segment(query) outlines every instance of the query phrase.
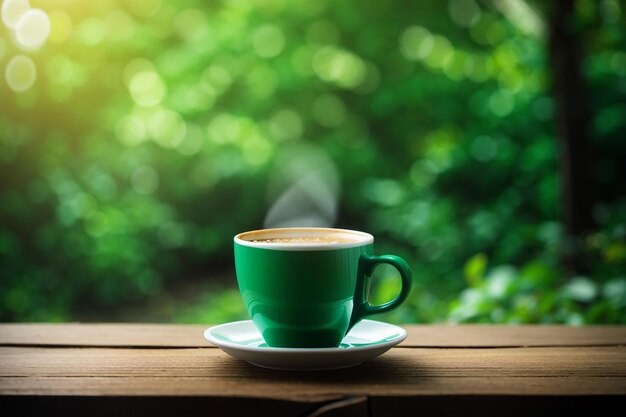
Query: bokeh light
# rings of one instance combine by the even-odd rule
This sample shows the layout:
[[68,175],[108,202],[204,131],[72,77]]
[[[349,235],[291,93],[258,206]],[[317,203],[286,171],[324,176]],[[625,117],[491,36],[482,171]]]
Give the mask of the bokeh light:
[[468,28],[477,24],[481,16],[481,11],[479,5],[473,0],[450,0],[448,4],[448,11],[451,18],[454,22],[460,26]]
[[434,39],[430,31],[420,26],[412,26],[404,31],[400,39],[400,51],[407,60],[415,61],[423,59],[430,55],[434,47]]
[[46,71],[49,79],[54,83],[63,85],[69,87],[76,87],[81,85],[86,81],[87,77],[85,68],[75,61],[64,55],[56,55],[47,62]]
[[185,156],[190,156],[195,155],[201,151],[204,145],[205,141],[205,135],[204,131],[201,126],[194,123],[186,123],[185,135],[183,139],[176,149],[181,154]]
[[118,139],[124,144],[128,146],[135,146],[140,144],[146,140],[146,127],[141,118],[133,115],[125,117],[117,122],[115,129]]
[[232,76],[227,69],[215,63],[203,71],[201,77],[201,87],[208,93],[215,93],[220,94],[225,92],[233,82]]
[[132,81],[133,77],[141,72],[156,72],[156,68],[153,62],[145,58],[141,57],[136,57],[131,60],[124,66],[123,73],[123,78],[124,84],[128,87]]
[[344,121],[346,117],[346,109],[342,100],[335,95],[330,94],[326,94],[317,98],[314,102],[312,112],[315,119],[319,124],[325,127],[335,127],[341,125]]
[[357,55],[345,50],[330,46],[319,48],[313,57],[313,68],[315,72],[322,80],[327,81],[344,88],[352,89],[361,85],[364,81],[366,77],[366,66],[364,61]]
[[487,136],[479,136],[472,141],[471,146],[471,150],[472,156],[481,162],[486,162],[496,158],[498,149],[496,140],[494,138]]
[[280,54],[284,49],[286,42],[284,34],[279,27],[269,24],[265,24],[254,31],[252,35],[252,44],[256,53],[263,58],[271,58]]
[[2,20],[6,27],[10,29],[14,29],[21,18],[25,13],[31,9],[30,4],[28,0],[4,0],[2,6]]
[[466,73],[469,78],[473,81],[478,82],[483,82],[489,79],[492,75],[494,70],[494,66],[491,57],[487,56],[479,55],[474,55],[472,58],[472,65],[467,67],[466,68]]
[[162,80],[156,72],[152,71],[142,71],[133,75],[129,82],[128,88],[132,98],[139,106],[146,107],[154,106],[160,103],[164,98],[166,94],[166,87]]
[[188,233],[184,226],[180,224],[173,222],[168,222],[160,226],[158,236],[160,242],[165,246],[170,248],[174,248],[182,246],[185,242]]
[[151,138],[159,145],[165,148],[175,148],[181,144],[185,138],[187,126],[183,118],[176,112],[165,109],[159,109],[153,113],[153,114],[148,121],[147,126],[147,130]]
[[50,21],[50,33],[49,38],[50,42],[59,44],[64,42],[68,40],[73,30],[73,26],[72,21],[68,14],[62,11],[53,11],[49,13]]
[[35,65],[33,61],[30,57],[23,55],[17,55],[10,60],[7,65],[5,71],[5,78],[10,88],[16,92],[24,92],[32,87],[37,77],[37,73]]
[[206,15],[201,10],[195,9],[185,9],[178,13],[174,21],[174,28],[179,37],[188,42],[206,40],[209,33],[209,28]]
[[122,10],[115,10],[108,13],[105,19],[105,24],[108,29],[107,38],[115,42],[123,42],[132,38],[135,33],[135,23],[133,19],[129,14]]
[[76,28],[75,32],[78,39],[87,46],[95,46],[101,43],[107,35],[107,27],[102,18],[94,17],[89,17],[81,22]]
[[511,93],[506,90],[499,89],[492,94],[489,100],[489,108],[495,115],[500,117],[508,115],[513,109],[515,104],[514,98]]
[[424,59],[424,63],[432,69],[441,69],[448,60],[454,53],[454,49],[452,45],[448,39],[442,36],[438,35],[433,35],[433,45],[432,49],[428,55]]
[[15,38],[19,45],[26,49],[38,49],[44,44],[50,34],[51,29],[51,25],[49,17],[43,10],[37,9],[32,9],[27,11],[20,17],[15,26]]
[[279,82],[277,73],[269,66],[263,63],[252,68],[245,78],[247,86],[251,94],[258,99],[265,99],[271,96],[275,92]]
[[443,71],[446,76],[453,80],[458,81],[464,79],[469,68],[470,72],[473,65],[473,59],[464,52],[459,50],[455,50],[447,56],[443,63]]
[[238,138],[240,130],[240,126],[235,117],[227,113],[220,113],[211,119],[207,127],[207,134],[210,141],[216,144],[224,144],[235,141]]
[[302,135],[303,127],[302,119],[298,113],[290,109],[281,109],[272,115],[269,122],[270,133],[278,140],[296,140]]
[[130,178],[132,187],[137,193],[146,195],[154,192],[158,188],[159,184],[159,175],[155,169],[147,165],[143,165],[138,167],[133,170]]

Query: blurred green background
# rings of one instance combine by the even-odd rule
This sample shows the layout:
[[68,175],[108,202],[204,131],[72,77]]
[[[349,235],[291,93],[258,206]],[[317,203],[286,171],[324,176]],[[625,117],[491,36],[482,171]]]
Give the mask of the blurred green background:
[[[23,34],[4,21],[0,34],[0,321],[161,321],[214,323],[247,318],[237,292],[232,255],[232,237],[239,232],[262,227],[273,202],[317,160],[332,167],[335,196],[331,225],[374,233],[377,253],[396,253],[409,261],[415,277],[410,299],[399,309],[377,319],[395,322],[626,323],[626,6],[619,0],[577,0],[566,26],[579,35],[582,75],[588,94],[576,98],[589,107],[587,137],[593,152],[591,228],[571,235],[563,223],[568,208],[559,164],[567,160],[559,141],[558,105],[551,86],[562,76],[550,63],[549,30],[554,2],[511,0],[390,1],[322,0],[302,2],[282,0],[244,1],[144,0],[124,1],[31,0],[29,5],[46,13],[51,29],[42,46],[35,48],[42,24]],[[371,298],[378,303],[392,298],[400,285],[393,269],[377,268]]]

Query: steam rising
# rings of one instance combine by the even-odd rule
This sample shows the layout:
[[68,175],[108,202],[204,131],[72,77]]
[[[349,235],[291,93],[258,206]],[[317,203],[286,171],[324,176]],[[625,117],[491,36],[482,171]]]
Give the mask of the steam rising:
[[293,227],[332,227],[337,219],[338,199],[340,188],[338,171],[332,160],[319,148],[308,145],[295,147],[287,150],[278,158],[273,177],[270,181],[268,200],[273,203],[268,210],[264,223],[264,228]]

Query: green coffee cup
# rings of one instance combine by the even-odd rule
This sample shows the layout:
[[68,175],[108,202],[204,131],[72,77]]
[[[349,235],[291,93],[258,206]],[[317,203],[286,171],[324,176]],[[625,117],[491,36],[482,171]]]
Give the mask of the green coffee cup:
[[[234,239],[235,262],[238,286],[246,308],[252,320],[269,347],[321,348],[338,346],[350,328],[366,316],[389,311],[400,305],[409,294],[412,282],[410,269],[404,260],[394,255],[373,256],[373,236],[367,233],[341,229],[319,228],[284,228],[253,231],[238,234]],[[396,298],[382,305],[371,305],[367,299],[372,272],[376,266],[383,263],[391,264],[399,271],[402,282],[400,293]]]

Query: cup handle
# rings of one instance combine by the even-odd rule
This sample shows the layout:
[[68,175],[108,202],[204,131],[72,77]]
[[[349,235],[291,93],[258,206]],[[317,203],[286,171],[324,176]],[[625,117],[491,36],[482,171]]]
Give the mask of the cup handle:
[[[369,315],[387,312],[399,306],[408,297],[412,284],[412,275],[409,267],[406,261],[399,257],[392,255],[383,255],[379,256],[361,255],[359,262],[353,309],[348,331],[357,323],[362,319]],[[367,290],[373,271],[377,265],[383,263],[389,264],[397,269],[400,274],[402,285],[400,292],[394,299],[386,303],[379,305],[371,305],[367,299]]]

